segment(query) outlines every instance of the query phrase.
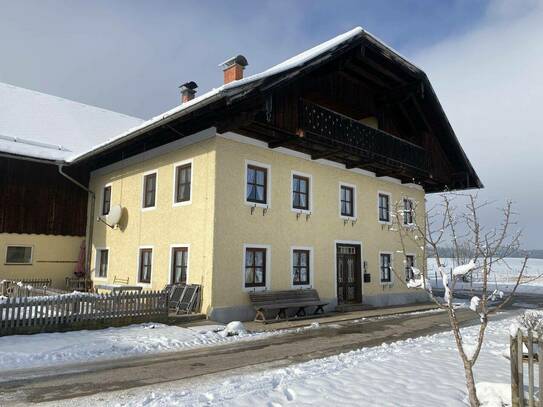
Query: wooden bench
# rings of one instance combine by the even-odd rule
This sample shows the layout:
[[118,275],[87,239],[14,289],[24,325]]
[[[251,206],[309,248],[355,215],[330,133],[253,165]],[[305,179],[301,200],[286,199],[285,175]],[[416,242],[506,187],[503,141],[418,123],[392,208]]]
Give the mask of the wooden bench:
[[273,291],[267,291],[253,292],[249,293],[250,300],[256,312],[255,321],[266,322],[265,310],[278,310],[275,320],[287,318],[286,309],[297,308],[296,317],[306,317],[306,307],[316,307],[312,315],[316,315],[320,313],[324,313],[323,307],[329,304],[322,301],[315,289],[293,289],[295,290]]

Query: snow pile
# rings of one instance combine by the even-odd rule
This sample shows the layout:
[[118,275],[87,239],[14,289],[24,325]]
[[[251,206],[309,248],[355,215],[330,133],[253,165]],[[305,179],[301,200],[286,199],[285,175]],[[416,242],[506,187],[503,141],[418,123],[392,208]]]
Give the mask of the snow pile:
[[508,383],[499,383],[481,382],[477,384],[477,394],[479,399],[481,403],[481,407],[507,407],[512,405],[511,396],[511,385]]
[[[194,383],[186,380],[147,388],[130,390],[119,393],[95,395],[82,401],[94,405],[115,403],[122,406],[176,406],[215,405],[240,407],[296,405],[303,406],[337,407],[339,399],[342,405],[355,406],[395,406],[432,407],[437,406],[464,407],[468,404],[463,371],[451,333],[447,332],[434,335],[390,343],[291,366],[254,374],[212,378]],[[501,355],[508,342],[507,327],[513,319],[509,319],[489,323],[485,344],[475,369],[483,405],[487,407],[503,406],[495,400],[509,400],[509,362]],[[461,330],[467,344],[475,344],[478,332],[476,327]]]
[[255,340],[283,333],[288,331],[256,333],[249,333],[241,326],[232,325],[229,330],[240,334],[233,336],[223,336],[219,331],[224,330],[224,325],[211,325],[186,328],[155,323],[146,323],[126,327],[89,331],[85,330],[61,333],[49,333],[30,335],[20,335],[0,337],[0,365],[3,371],[18,369],[59,365],[95,360],[119,358],[160,352],[177,351],[230,343],[241,340]]
[[233,321],[229,323],[228,323],[225,328],[221,331],[219,333],[221,336],[226,337],[240,335],[246,335],[247,331],[244,326],[240,321]]
[[452,272],[453,276],[458,277],[462,277],[466,275],[474,269],[476,265],[474,260],[470,260],[468,264],[460,265],[454,268]]

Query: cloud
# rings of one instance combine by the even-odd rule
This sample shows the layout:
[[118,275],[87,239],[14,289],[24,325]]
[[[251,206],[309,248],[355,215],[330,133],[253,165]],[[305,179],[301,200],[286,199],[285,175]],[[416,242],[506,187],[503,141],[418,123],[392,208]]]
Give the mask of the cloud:
[[[411,56],[414,61],[426,71],[461,143],[485,185],[485,189],[480,193],[481,198],[496,202],[491,208],[499,206],[507,199],[512,199],[519,214],[519,224],[524,230],[525,247],[543,248],[541,233],[543,222],[539,212],[543,198],[543,27],[543,2],[513,2],[504,0],[490,4],[485,17],[476,28],[462,35],[438,43]],[[484,218],[486,225],[494,225],[500,218],[496,211]]]

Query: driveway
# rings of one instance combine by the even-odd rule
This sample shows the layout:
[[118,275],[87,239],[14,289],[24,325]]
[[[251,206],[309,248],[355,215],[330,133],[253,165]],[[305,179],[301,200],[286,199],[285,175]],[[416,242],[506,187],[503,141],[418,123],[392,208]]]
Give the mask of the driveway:
[[[251,372],[286,366],[291,364],[329,356],[364,347],[376,346],[388,342],[441,332],[449,329],[447,314],[442,311],[426,312],[352,321],[323,325],[317,329],[299,329],[298,332],[268,337],[264,339],[207,348],[118,360],[94,362],[58,368],[6,373],[0,373],[0,405],[54,402],[101,393],[201,377],[205,375],[217,374],[250,367]],[[477,320],[475,314],[467,310],[460,310],[458,314],[462,324],[467,325]],[[41,377],[28,378],[30,373]]]

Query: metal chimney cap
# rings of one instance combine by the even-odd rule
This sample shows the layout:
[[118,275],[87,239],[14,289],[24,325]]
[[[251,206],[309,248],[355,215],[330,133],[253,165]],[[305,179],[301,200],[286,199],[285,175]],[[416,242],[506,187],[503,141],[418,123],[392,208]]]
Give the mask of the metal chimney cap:
[[183,90],[190,90],[194,91],[198,86],[195,81],[189,81],[191,82],[187,82],[179,86],[180,89]]
[[233,65],[237,64],[243,67],[247,67],[248,63],[247,59],[244,56],[240,54],[225,61],[219,64],[218,66],[223,68],[224,69],[225,69]]

